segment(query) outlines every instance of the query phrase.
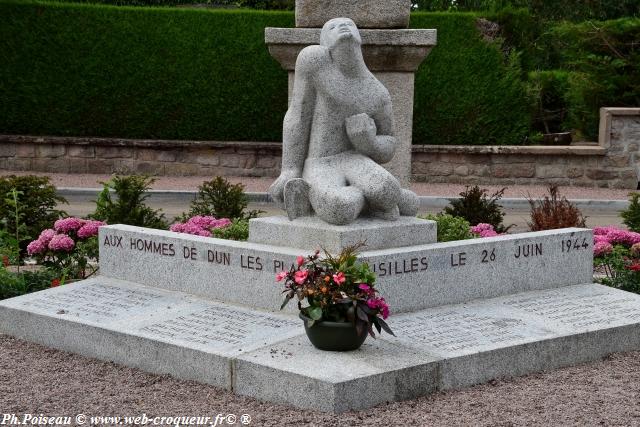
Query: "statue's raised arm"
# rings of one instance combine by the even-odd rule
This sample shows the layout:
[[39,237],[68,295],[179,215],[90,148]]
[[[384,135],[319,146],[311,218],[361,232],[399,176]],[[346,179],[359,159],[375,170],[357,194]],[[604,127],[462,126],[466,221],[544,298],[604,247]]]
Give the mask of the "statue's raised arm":
[[302,50],[297,60],[292,100],[284,120],[283,133],[283,154],[281,175],[270,188],[271,197],[286,209],[290,219],[314,213],[330,224],[348,224],[362,215],[394,221],[400,215],[416,216],[418,201],[416,194],[401,188],[398,180],[379,164],[389,162],[395,153],[396,143],[394,136],[392,107],[389,93],[367,68],[362,55],[360,34],[353,21],[347,18],[336,18],[327,22],[322,29],[319,46],[310,46]]

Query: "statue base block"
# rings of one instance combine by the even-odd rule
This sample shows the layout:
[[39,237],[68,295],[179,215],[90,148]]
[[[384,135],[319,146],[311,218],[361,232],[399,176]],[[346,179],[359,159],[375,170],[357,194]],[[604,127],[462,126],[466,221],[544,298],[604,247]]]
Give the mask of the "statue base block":
[[363,241],[365,245],[361,251],[412,246],[433,243],[437,241],[436,222],[412,217],[401,217],[395,221],[388,221],[370,218],[360,218],[350,224],[341,226],[328,224],[317,217],[303,217],[291,220],[283,216],[250,219],[249,242],[309,250],[325,249],[331,253],[337,253],[346,247]]

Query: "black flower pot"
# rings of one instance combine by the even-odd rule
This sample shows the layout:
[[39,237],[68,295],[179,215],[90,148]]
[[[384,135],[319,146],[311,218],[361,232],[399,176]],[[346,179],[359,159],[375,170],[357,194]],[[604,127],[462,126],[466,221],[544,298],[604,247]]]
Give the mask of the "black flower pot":
[[368,335],[366,331],[359,337],[355,325],[350,322],[315,321],[312,326],[308,327],[309,318],[300,313],[299,317],[304,321],[305,329],[307,335],[312,344],[318,349],[328,351],[350,351],[358,349],[363,343]]

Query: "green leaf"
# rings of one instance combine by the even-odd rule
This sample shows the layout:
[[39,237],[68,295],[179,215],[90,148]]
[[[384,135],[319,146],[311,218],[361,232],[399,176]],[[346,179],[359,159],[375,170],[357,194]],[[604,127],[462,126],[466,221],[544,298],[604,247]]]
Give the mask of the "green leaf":
[[322,317],[322,310],[320,307],[316,306],[312,307],[308,310],[309,317],[314,320],[320,320]]

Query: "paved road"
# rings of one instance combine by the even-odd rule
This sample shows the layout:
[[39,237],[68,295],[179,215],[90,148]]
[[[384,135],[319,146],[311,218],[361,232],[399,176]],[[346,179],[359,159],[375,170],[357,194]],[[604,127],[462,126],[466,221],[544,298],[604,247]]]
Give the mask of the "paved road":
[[[587,227],[610,225],[623,225],[618,211],[612,210],[593,209],[591,210],[583,210],[583,214],[587,216]],[[162,209],[168,219],[172,219],[181,214],[188,209],[188,203],[183,200],[173,200],[165,198],[158,200],[151,198],[148,204],[155,209]],[[516,224],[510,231],[512,232],[523,232],[528,230],[527,222],[530,218],[528,209],[506,209],[505,224]],[[70,205],[64,209],[71,215],[84,216],[92,212],[95,208],[95,204],[85,197],[76,199],[68,197]],[[284,212],[271,204],[255,203],[251,203],[248,209],[255,209],[265,211],[262,215],[266,216],[273,215],[284,215]],[[437,213],[442,209],[436,208],[422,209],[420,213]]]

